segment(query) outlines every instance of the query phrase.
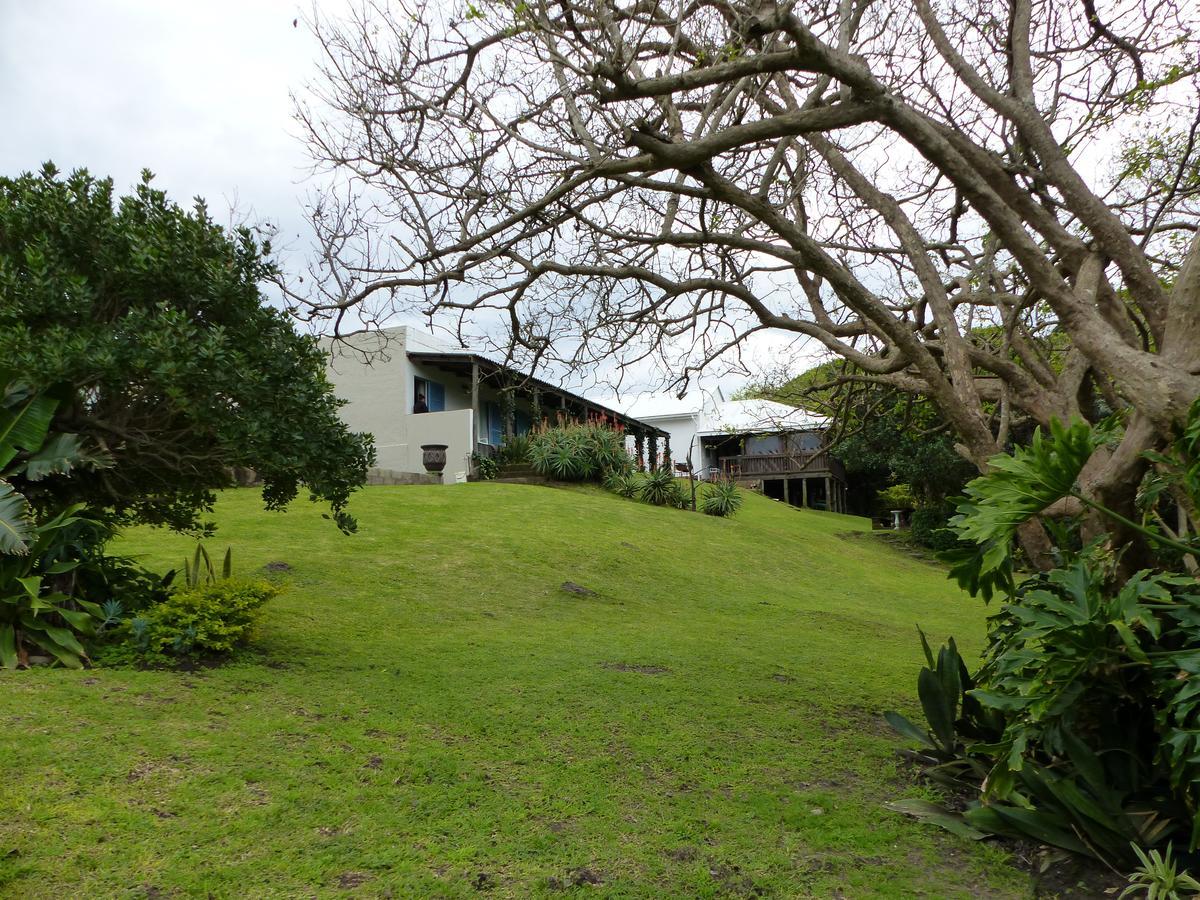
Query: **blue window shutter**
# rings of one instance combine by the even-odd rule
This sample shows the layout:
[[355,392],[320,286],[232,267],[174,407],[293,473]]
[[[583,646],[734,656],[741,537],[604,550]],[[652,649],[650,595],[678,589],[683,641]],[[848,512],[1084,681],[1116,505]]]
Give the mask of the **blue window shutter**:
[[429,381],[428,385],[430,392],[427,398],[427,404],[431,412],[445,411],[445,387],[440,383]]
[[488,443],[494,446],[501,446],[503,432],[500,411],[498,405],[490,401],[486,401],[484,405],[487,432],[488,436]]

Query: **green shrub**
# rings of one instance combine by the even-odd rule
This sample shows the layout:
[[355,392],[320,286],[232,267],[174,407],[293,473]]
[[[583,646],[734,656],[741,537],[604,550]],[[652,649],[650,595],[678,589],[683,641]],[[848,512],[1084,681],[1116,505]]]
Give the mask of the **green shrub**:
[[268,582],[226,579],[172,594],[163,602],[146,611],[128,624],[127,639],[137,655],[150,660],[159,658],[227,654],[246,639],[261,606],[276,595],[279,589]]
[[640,498],[644,501],[651,504],[661,506],[679,505],[679,499],[682,492],[682,487],[669,469],[665,468],[659,468],[646,474],[641,481],[640,490]]
[[627,499],[637,499],[641,489],[641,479],[636,473],[628,472],[612,472],[605,480],[605,488]]
[[705,514],[722,517],[731,517],[741,508],[744,498],[734,482],[730,480],[711,482],[705,488],[701,508]]
[[530,435],[512,435],[503,439],[497,455],[498,464],[525,464],[528,460],[529,452],[531,445]]
[[477,453],[472,456],[477,476],[483,480],[491,480],[496,478],[499,472],[499,465],[495,458]]
[[913,511],[910,522],[910,535],[916,543],[937,551],[949,550],[959,545],[958,535],[949,526],[949,521],[954,512],[951,504],[922,505]]
[[885,508],[889,510],[896,509],[913,509],[916,505],[916,500],[912,488],[909,484],[895,484],[879,492],[877,496],[878,502]]
[[561,481],[601,481],[614,472],[630,472],[632,464],[625,447],[625,437],[623,432],[598,423],[574,423],[547,428],[533,433],[529,437],[528,461],[538,473]]
[[[892,806],[962,834],[962,829],[1032,839],[1114,864],[1137,865],[1139,855],[1132,850],[1175,844],[1193,853],[1200,842],[1200,584],[1191,574],[1144,569],[1131,575],[1120,572],[1120,556],[1098,542],[1073,553],[1059,541],[1060,566],[1019,580],[1012,563],[1014,536],[1020,525],[1066,496],[1079,497],[1078,476],[1107,431],[1079,422],[1065,427],[1054,421],[1048,436],[1037,431],[1030,446],[991,460],[992,472],[969,483],[951,526],[964,544],[942,555],[952,565],[951,574],[967,590],[986,599],[1000,592],[1007,601],[990,619],[983,665],[971,674],[950,641],[935,659],[927,643],[917,691],[928,725],[925,731],[893,713],[887,719],[903,734],[922,743],[935,763],[926,774],[977,796],[960,816],[929,804]],[[1195,502],[1200,500],[1200,403],[1196,404],[1187,430],[1163,465]],[[1200,549],[1123,517],[1123,523],[1156,543],[1196,555]],[[1093,507],[1114,520],[1117,515],[1093,503]]]

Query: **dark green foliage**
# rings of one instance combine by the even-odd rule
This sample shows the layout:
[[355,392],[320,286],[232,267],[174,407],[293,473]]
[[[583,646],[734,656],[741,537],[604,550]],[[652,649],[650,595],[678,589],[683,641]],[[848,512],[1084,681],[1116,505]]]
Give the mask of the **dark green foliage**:
[[605,480],[605,488],[627,499],[637,499],[641,490],[641,478],[637,473],[629,472],[613,472]]
[[264,483],[263,498],[270,509],[284,507],[305,486],[313,498],[328,501],[338,527],[352,531],[354,522],[345,509],[351,492],[362,483],[373,456],[369,436],[350,434],[337,416],[338,404],[324,375],[325,359],[314,339],[297,334],[285,314],[266,306],[257,286],[274,273],[268,250],[244,228],[230,234],[210,221],[203,203],[187,213],[151,187],[148,172],[131,197],[116,198],[111,180],[97,180],[82,171],[63,178],[49,165],[40,174],[0,180],[0,359],[34,386],[69,385],[70,395],[55,414],[55,427],[109,451],[116,466],[104,472],[74,472],[69,480],[49,481],[28,496],[34,507],[52,509],[78,502],[111,512],[117,522],[144,522],[194,530],[213,501],[213,489],[230,486],[233,467],[253,468]]
[[497,461],[501,464],[524,464],[528,462],[529,451],[531,446],[531,439],[529,435],[511,435],[504,438],[497,454]]
[[744,499],[733,481],[718,481],[710,483],[705,486],[701,502],[701,509],[705,514],[722,517],[731,517],[741,508]]
[[77,435],[51,431],[51,421],[69,390],[37,391],[8,373],[0,372],[0,667],[11,668],[24,664],[29,649],[39,648],[63,664],[78,668],[88,656],[80,639],[94,636],[109,616],[81,590],[87,583],[77,579],[78,572],[111,534],[108,524],[84,510],[83,504],[73,504],[57,509],[35,509],[27,497],[39,488],[83,469],[107,467],[107,455],[87,448]]
[[0,555],[0,667],[13,668],[23,663],[23,653],[36,646],[66,666],[79,668],[88,657],[81,640],[95,635],[97,621],[105,618],[100,605],[75,595],[72,575],[88,548],[101,542],[109,534],[104,524],[85,515],[80,506],[72,506],[34,525],[24,553]]
[[532,433],[529,438],[528,461],[538,473],[562,481],[602,481],[613,472],[629,472],[633,466],[625,447],[625,437],[623,432],[598,423],[573,423],[546,428]]
[[[968,678],[965,666],[931,662],[923,672],[917,687],[930,728],[927,735],[895,715],[888,716],[897,730],[928,745],[937,764],[931,774],[953,770],[959,783],[977,787],[981,797],[965,813],[965,822],[981,831],[1026,837],[1110,861],[1135,862],[1130,850],[1176,840],[1192,851],[1200,844],[1200,586],[1192,576],[1147,570],[1119,578],[1119,559],[1092,546],[1073,556],[1061,546],[1062,566],[1014,584],[1011,558],[1014,534],[1019,525],[1064,496],[1081,497],[1075,483],[1084,462],[1109,434],[1078,423],[1066,428],[1056,423],[1047,437],[1037,433],[1028,449],[993,460],[994,472],[970,483],[952,528],[975,548],[953,552],[954,575],[966,588],[987,598],[1001,588],[1009,599],[989,621],[989,640],[982,667]],[[965,680],[961,692],[942,673],[952,668]],[[1189,471],[1192,451],[1184,447],[1178,470]],[[961,696],[962,714],[948,701]],[[943,652],[957,658],[952,642]]]
[[476,473],[481,480],[491,480],[496,478],[499,472],[499,464],[495,458],[477,453],[472,456]]
[[937,551],[948,551],[960,545],[957,533],[948,525],[955,509],[950,503],[941,502],[919,506],[913,511],[910,521],[910,535],[915,542]]
[[278,594],[279,588],[267,582],[225,579],[194,588],[177,592],[128,623],[124,636],[133,653],[144,662],[158,662],[170,657],[204,656],[230,653],[247,638],[262,605]]
[[645,474],[641,480],[640,491],[640,498],[644,501],[653,505],[666,506],[677,506],[682,493],[682,487],[669,469],[665,468],[660,468]]
[[971,595],[980,594],[987,602],[997,589],[1012,592],[1012,551],[1014,539],[1021,524],[1064,497],[1078,496],[1076,480],[1084,464],[1099,445],[1109,437],[1107,431],[1092,428],[1083,421],[1077,420],[1068,427],[1053,420],[1049,436],[1036,429],[1029,447],[1015,449],[1012,455],[1000,454],[990,460],[990,473],[967,484],[951,525],[965,547],[944,553],[944,559],[951,564],[951,574]]
[[0,554],[25,555],[37,537],[37,516],[28,498],[36,495],[45,482],[83,470],[111,467],[111,458],[104,451],[86,445],[78,435],[51,431],[51,423],[60,406],[71,394],[70,388],[61,385],[45,390],[34,389],[12,372],[0,371]]

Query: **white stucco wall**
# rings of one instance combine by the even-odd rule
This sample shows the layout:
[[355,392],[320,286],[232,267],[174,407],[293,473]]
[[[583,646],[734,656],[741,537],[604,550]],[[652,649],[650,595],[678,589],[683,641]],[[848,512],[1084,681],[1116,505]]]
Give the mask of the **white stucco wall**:
[[[348,337],[346,341],[349,346],[324,342],[324,346],[331,354],[327,367],[327,374],[338,397],[348,402],[340,410],[341,418],[355,431],[368,432],[374,435],[378,467],[400,471],[424,471],[409,467],[408,441],[405,431],[405,416],[410,410],[407,404],[412,372],[405,353],[403,329],[374,332]],[[355,349],[371,354],[366,361]]]
[[[450,350],[422,334],[411,335],[402,327],[350,336],[339,344],[324,343],[331,356],[326,371],[338,397],[347,401],[339,413],[353,430],[371,433],[375,439],[378,467],[399,472],[424,472],[419,445],[427,443],[444,443],[449,446],[445,480],[451,484],[455,472],[466,470],[476,442],[487,441],[485,402],[500,404],[500,391],[489,385],[480,385],[478,420],[472,423],[470,377],[410,360],[408,352]],[[415,379],[419,377],[442,384],[445,389],[445,411],[413,415],[412,406],[415,399]],[[533,411],[524,399],[517,406],[528,415]]]
[[420,414],[407,414],[403,426],[407,439],[407,464],[398,471],[424,472],[421,444],[448,444],[446,468],[443,474],[444,482],[448,484],[455,483],[455,474],[469,472],[469,457],[473,450],[470,408]]

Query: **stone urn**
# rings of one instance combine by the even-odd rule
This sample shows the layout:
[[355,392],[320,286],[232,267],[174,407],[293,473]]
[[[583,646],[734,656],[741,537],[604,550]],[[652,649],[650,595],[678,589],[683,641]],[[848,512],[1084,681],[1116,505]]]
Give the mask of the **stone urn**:
[[421,446],[423,456],[422,461],[427,472],[431,474],[442,474],[447,461],[447,453],[448,445],[442,444],[427,444]]

